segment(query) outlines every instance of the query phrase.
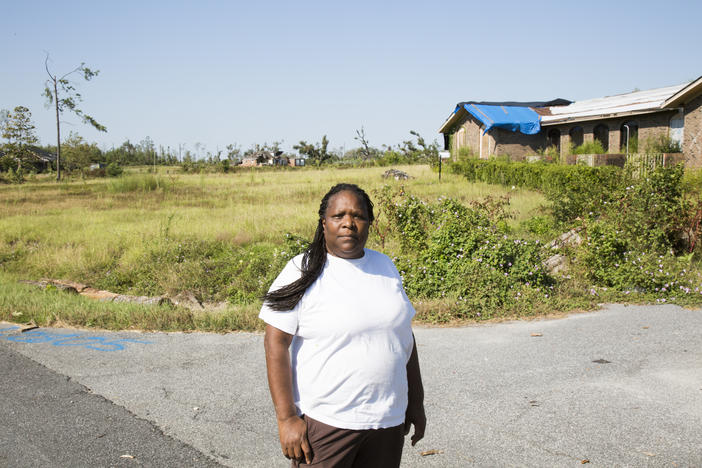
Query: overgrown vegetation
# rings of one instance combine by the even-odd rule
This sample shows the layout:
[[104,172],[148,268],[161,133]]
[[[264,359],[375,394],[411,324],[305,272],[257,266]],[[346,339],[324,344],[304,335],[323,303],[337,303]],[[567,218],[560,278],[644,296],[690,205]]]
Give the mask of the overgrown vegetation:
[[[288,259],[302,251],[312,236],[319,200],[330,186],[342,180],[357,183],[368,190],[376,204],[377,219],[372,228],[368,246],[393,256],[422,322],[440,323],[533,315],[591,307],[605,301],[670,301],[699,305],[699,228],[702,209],[699,192],[701,174],[672,169],[652,173],[648,178],[632,180],[619,169],[487,161],[478,163],[452,164],[440,183],[428,166],[402,166],[414,179],[384,184],[381,168],[291,171],[243,171],[227,174],[198,175],[134,173],[112,180],[88,180],[57,184],[36,179],[20,186],[0,185],[0,287],[5,298],[0,304],[0,319],[114,328],[256,329],[260,297]],[[97,305],[78,297],[64,300],[65,292],[30,290],[14,281],[44,277],[79,281],[98,288],[126,294],[175,296],[186,291],[202,301],[225,301],[230,305],[223,311],[204,316],[180,308],[131,308],[117,304]],[[567,229],[577,228],[585,243],[553,250],[545,245]],[[542,261],[557,252],[572,259],[569,272],[550,275]]]
[[[564,251],[575,260],[574,267],[580,275],[596,287],[608,288],[625,295],[646,293],[658,301],[676,300],[684,302],[701,296],[700,253],[698,240],[701,234],[702,204],[697,180],[700,174],[692,172],[684,183],[684,167],[659,168],[642,175],[612,167],[592,168],[580,166],[555,166],[527,164],[506,164],[493,161],[477,161],[473,160],[454,165],[453,170],[463,174],[470,180],[479,180],[501,183],[511,183],[541,190],[550,202],[549,211],[561,231],[577,228],[586,240],[581,247],[569,247]],[[513,173],[517,169],[521,169],[521,177]]]
[[593,141],[588,141],[572,149],[570,153],[575,155],[586,154],[603,154],[607,152],[604,148],[602,144],[599,140],[591,140]]
[[[488,318],[509,314],[513,305],[527,295],[527,290],[543,290],[545,299],[554,281],[545,271],[542,263],[544,253],[540,241],[529,241],[512,235],[506,221],[510,214],[508,210],[509,197],[497,199],[489,197],[482,201],[474,201],[469,208],[454,199],[441,197],[435,202],[427,202],[412,195],[406,195],[402,188],[386,186],[378,196],[380,213],[387,219],[392,234],[399,238],[401,249],[395,260],[409,296],[420,301],[438,299],[451,301],[451,319]],[[429,315],[428,319],[440,321],[440,317]]]
[[646,139],[644,143],[644,153],[678,153],[682,151],[682,148],[680,142],[673,140],[669,135],[660,134],[655,136],[651,136]]

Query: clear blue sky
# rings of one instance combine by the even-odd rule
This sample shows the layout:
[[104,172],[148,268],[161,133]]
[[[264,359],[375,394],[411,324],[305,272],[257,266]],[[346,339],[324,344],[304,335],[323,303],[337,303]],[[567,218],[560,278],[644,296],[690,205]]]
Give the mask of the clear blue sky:
[[85,111],[107,127],[108,133],[97,132],[73,116],[65,115],[64,135],[71,130],[107,149],[128,139],[136,143],[148,135],[158,145],[194,149],[196,142],[213,152],[235,142],[245,149],[255,143],[282,141],[286,150],[301,139],[316,143],[327,133],[332,148],[355,147],[355,130],[363,126],[372,146],[394,145],[409,137],[409,130],[417,130],[429,140],[441,140],[437,130],[460,100],[543,100],[561,97],[576,100],[683,83],[702,75],[701,2],[691,1],[445,1],[221,1],[23,1],[4,2],[0,16],[0,110],[22,105],[30,109],[42,144],[55,143],[54,111],[44,108],[45,50],[51,54],[50,70],[61,75],[82,63],[101,72],[91,83],[79,82]]

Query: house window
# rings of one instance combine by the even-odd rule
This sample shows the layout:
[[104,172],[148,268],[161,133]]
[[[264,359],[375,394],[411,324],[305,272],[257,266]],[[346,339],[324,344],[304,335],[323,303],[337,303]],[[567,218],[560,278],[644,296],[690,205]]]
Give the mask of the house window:
[[560,153],[560,140],[561,134],[560,130],[556,129],[551,129],[548,133],[548,143],[549,147],[555,147]]
[[609,130],[607,126],[603,124],[600,124],[595,127],[593,131],[594,139],[600,142],[605,152],[607,152],[609,148],[608,149],[609,143]]
[[584,134],[582,126],[577,126],[570,129],[569,134],[571,144],[574,148],[582,145],[584,140]]
[[623,123],[620,128],[620,152],[631,153],[638,153],[638,131],[639,127],[637,122],[629,121]]
[[459,149],[464,146],[465,146],[465,128],[463,127],[458,131],[457,136],[457,149]]
[[678,144],[681,149],[683,145],[684,129],[684,119],[682,113],[679,113],[670,119],[670,128],[669,135],[672,142]]

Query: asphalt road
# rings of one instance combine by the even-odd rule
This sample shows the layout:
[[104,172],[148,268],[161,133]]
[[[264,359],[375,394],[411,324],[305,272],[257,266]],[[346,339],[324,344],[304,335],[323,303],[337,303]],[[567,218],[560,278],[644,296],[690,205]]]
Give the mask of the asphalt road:
[[[603,310],[554,319],[479,325],[461,328],[415,328],[425,386],[428,424],[426,437],[415,447],[405,446],[403,467],[524,466],[635,466],[702,467],[702,310],[687,310],[674,306],[609,306]],[[288,462],[279,454],[273,408],[267,390],[261,334],[207,334],[108,332],[60,329],[41,329],[21,334],[8,323],[0,323],[0,465],[20,466],[206,466],[205,456],[213,463],[236,467],[288,467]],[[66,451],[76,457],[72,463],[62,463]],[[422,456],[429,449],[439,453]]]

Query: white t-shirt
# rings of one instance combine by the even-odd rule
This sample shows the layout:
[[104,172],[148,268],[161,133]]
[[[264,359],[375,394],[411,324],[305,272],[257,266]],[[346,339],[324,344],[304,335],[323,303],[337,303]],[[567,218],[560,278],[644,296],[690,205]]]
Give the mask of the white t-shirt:
[[[328,254],[325,266],[320,276],[307,290],[298,305],[290,311],[277,312],[264,305],[259,315],[266,323],[294,336],[290,349],[293,378],[293,398],[299,413],[338,428],[351,429],[372,429],[392,427],[403,423],[407,404],[407,381],[406,368],[413,346],[411,320],[415,312],[403,289],[401,279],[393,263],[386,255],[366,248],[364,256],[358,259],[344,259]],[[271,290],[275,290],[300,278],[301,254],[290,261],[272,284]]]

